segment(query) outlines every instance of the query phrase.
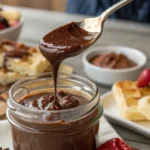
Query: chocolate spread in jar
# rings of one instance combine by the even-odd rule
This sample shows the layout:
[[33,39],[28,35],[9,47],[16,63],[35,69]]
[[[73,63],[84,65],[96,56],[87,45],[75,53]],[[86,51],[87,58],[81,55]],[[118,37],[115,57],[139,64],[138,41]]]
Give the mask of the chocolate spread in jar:
[[[12,128],[12,132],[14,145],[14,150],[22,150],[26,149],[31,150],[54,150],[52,149],[59,150],[79,150],[83,149],[90,150],[96,150],[96,136],[98,133],[99,127],[99,123],[98,119],[94,124],[94,121],[97,117],[99,111],[98,106],[89,113],[80,116],[79,112],[76,113],[81,117],[71,120],[73,121],[61,120],[56,120],[59,114],[61,117],[61,113],[50,113],[46,118],[47,122],[40,122],[40,120],[34,122],[32,121],[27,122],[23,120],[14,116],[16,122],[17,122],[25,127],[30,127],[25,129],[21,130],[15,127]],[[47,112],[50,110],[54,110],[52,103],[54,100],[54,93],[49,93],[48,89],[45,94],[43,93],[44,89],[43,91],[39,93],[37,92],[26,95],[20,99],[19,103],[24,106],[30,109],[35,110],[42,110],[40,111],[46,110]],[[64,110],[71,108],[75,108],[77,105],[81,106],[87,104],[91,97],[82,93],[74,92],[69,93],[69,91],[60,91],[57,95],[58,101],[61,106],[61,109]],[[67,112],[66,116],[74,116],[74,112]],[[90,110],[86,110],[87,113]],[[86,108],[81,108],[84,109]]]
[[111,53],[109,53],[97,55],[93,57],[90,61],[93,65],[104,68],[115,69],[122,69],[129,68],[137,66],[137,64],[131,60],[126,56],[122,54],[118,54],[113,52]]
[[56,29],[44,36],[40,42],[40,48],[41,52],[46,59],[51,63],[53,70],[54,79],[55,93],[55,98],[54,105],[57,105],[53,107],[60,107],[59,103],[57,99],[57,76],[59,67],[61,62],[66,58],[78,55],[88,47],[93,40],[97,37],[98,33],[91,33],[86,31],[81,28],[74,22],[67,24]]

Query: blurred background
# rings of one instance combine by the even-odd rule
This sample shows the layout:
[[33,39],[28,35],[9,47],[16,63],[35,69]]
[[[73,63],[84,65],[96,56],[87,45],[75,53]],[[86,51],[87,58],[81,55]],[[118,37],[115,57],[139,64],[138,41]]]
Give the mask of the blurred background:
[[[109,7],[121,0],[1,0],[1,2],[2,4],[19,6],[24,7],[36,8],[41,9],[56,11],[71,13],[87,15],[96,16],[100,14]],[[117,19],[121,19],[134,21],[139,22],[150,23],[150,0],[134,0],[134,1],[125,7],[116,12],[112,15],[111,14],[110,18]]]
[[24,7],[36,8],[41,9],[51,10],[58,11],[65,11],[66,7],[66,1],[68,0],[1,0],[2,4],[8,5],[12,5]]

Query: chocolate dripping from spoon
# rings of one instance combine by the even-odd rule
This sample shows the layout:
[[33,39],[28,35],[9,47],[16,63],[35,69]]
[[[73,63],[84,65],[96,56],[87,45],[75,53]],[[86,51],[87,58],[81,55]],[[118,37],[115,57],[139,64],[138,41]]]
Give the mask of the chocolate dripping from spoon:
[[54,97],[55,95],[54,106],[55,108],[55,106],[59,108],[60,107],[59,103],[59,99],[57,96],[57,79],[58,71],[59,67],[63,60],[64,60],[69,57],[72,57],[78,55],[83,52],[86,48],[90,46],[93,41],[98,35],[98,33],[92,33],[88,32],[81,28],[74,22],[67,24],[56,29],[51,32],[50,32],[41,39],[39,49],[40,47],[41,52],[43,55],[49,62],[52,66],[54,79],[54,84],[55,92]]

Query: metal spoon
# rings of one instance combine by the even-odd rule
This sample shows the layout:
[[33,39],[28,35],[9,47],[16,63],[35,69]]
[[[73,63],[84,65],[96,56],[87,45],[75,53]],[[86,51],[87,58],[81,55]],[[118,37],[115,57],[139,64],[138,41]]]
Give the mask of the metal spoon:
[[98,37],[102,34],[103,30],[103,27],[105,22],[109,15],[110,15],[117,10],[124,6],[133,1],[134,0],[121,0],[121,1],[112,6],[105,11],[99,16],[94,18],[87,18],[82,20],[78,22],[75,22],[79,25],[78,26],[89,32],[97,32],[99,33]]

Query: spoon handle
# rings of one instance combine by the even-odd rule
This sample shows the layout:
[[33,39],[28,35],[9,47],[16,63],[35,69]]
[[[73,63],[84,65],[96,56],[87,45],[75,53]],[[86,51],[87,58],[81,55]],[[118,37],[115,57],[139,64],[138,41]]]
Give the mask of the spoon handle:
[[101,18],[104,20],[106,20],[108,17],[110,15],[117,10],[124,6],[133,1],[134,0],[121,0],[121,1],[115,4],[109,8],[100,15],[100,19]]

